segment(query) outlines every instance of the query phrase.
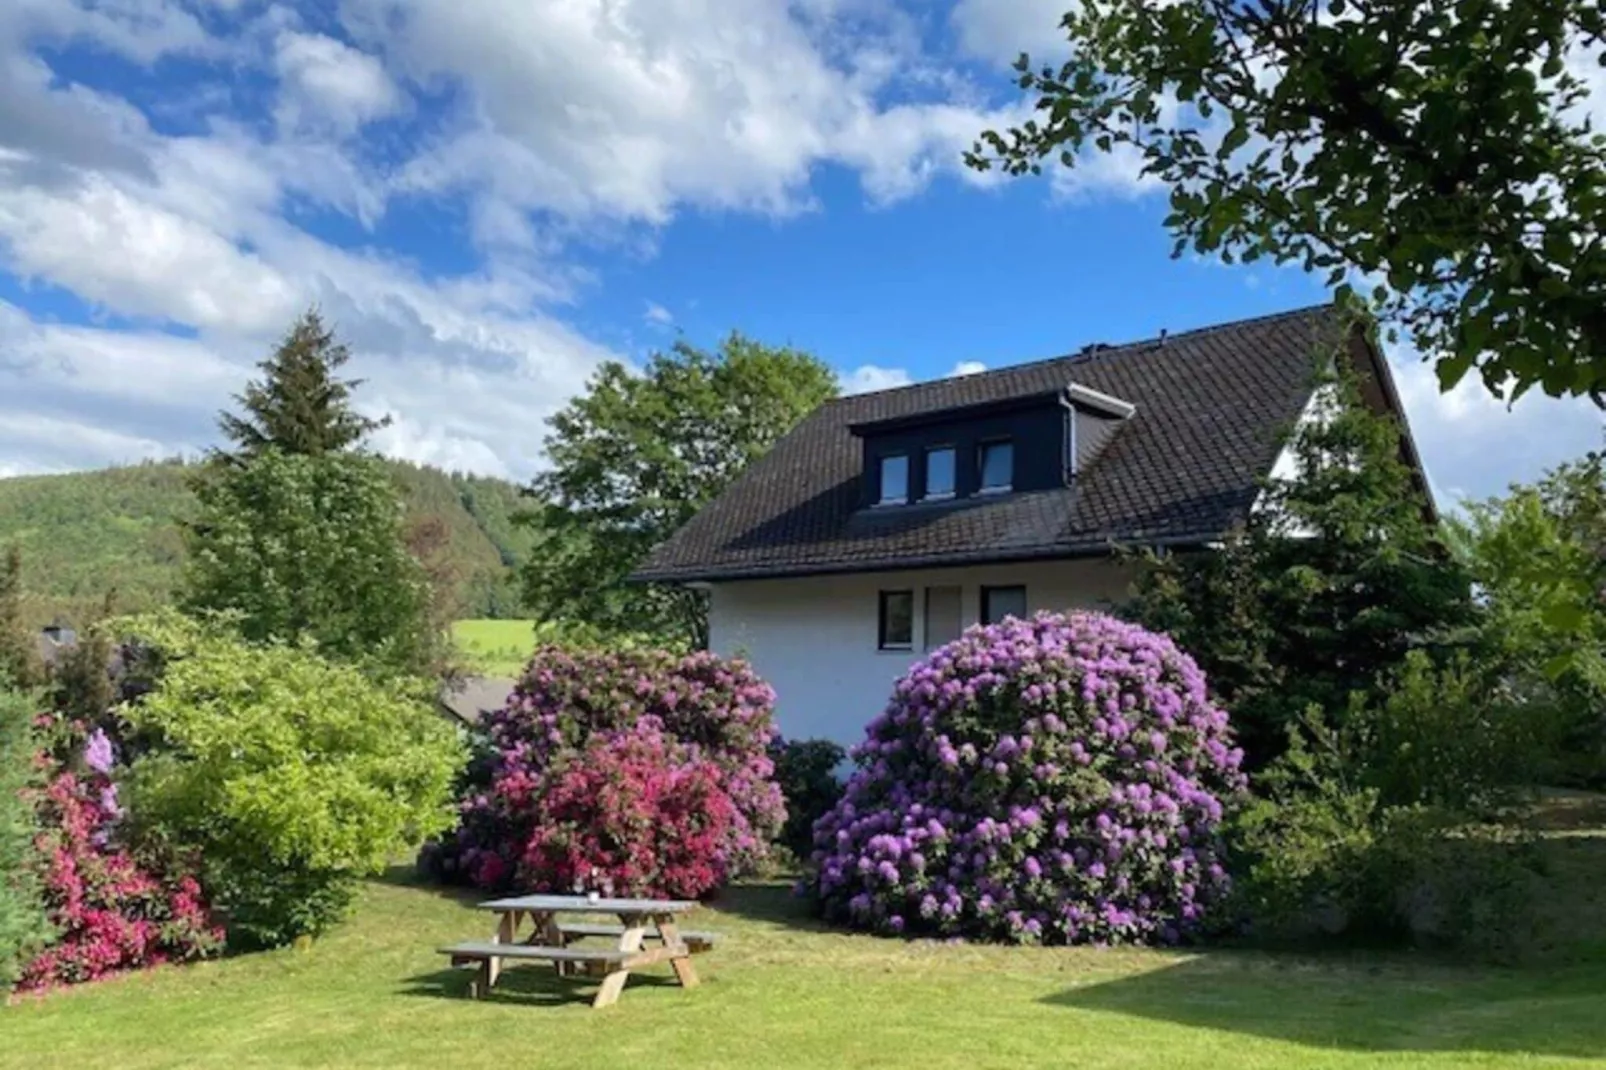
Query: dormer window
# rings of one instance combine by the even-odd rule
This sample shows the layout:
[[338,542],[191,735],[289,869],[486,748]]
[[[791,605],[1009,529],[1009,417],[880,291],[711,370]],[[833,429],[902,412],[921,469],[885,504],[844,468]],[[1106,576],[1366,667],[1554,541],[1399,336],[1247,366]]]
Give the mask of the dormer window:
[[880,488],[879,505],[904,504],[908,500],[909,484],[909,456],[904,454],[882,456],[880,463]]
[[978,462],[980,491],[984,493],[1000,493],[1012,490],[1014,477],[1013,444],[1009,439],[983,443],[979,450]]
[[940,446],[927,450],[925,457],[925,484],[924,499],[929,500],[938,500],[951,498],[955,495],[956,481],[956,450],[951,446]]

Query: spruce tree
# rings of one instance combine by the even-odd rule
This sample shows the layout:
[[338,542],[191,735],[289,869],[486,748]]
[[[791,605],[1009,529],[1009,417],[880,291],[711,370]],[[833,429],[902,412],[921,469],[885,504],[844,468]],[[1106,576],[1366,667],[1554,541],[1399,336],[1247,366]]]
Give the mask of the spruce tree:
[[1168,633],[1199,662],[1218,697],[1230,712],[1252,766],[1261,767],[1283,751],[1288,726],[1312,705],[1341,721],[1353,693],[1374,694],[1383,675],[1398,670],[1411,650],[1444,646],[1462,637],[1476,615],[1469,575],[1444,551],[1426,494],[1403,459],[1397,422],[1366,408],[1352,373],[1331,375],[1319,388],[1329,401],[1323,418],[1305,424],[1290,442],[1296,472],[1290,479],[1268,481],[1259,506],[1218,550],[1150,560],[1123,615]]
[[344,451],[360,442],[366,435],[389,424],[389,417],[375,421],[351,409],[350,394],[363,380],[342,380],[335,374],[350,358],[350,352],[325,325],[317,309],[310,309],[297,320],[271,356],[257,364],[264,374],[262,381],[252,381],[236,399],[243,408],[242,416],[223,411],[218,418],[222,432],[236,446],[235,453],[223,455],[240,461],[254,458],[270,447],[286,454],[314,456]]

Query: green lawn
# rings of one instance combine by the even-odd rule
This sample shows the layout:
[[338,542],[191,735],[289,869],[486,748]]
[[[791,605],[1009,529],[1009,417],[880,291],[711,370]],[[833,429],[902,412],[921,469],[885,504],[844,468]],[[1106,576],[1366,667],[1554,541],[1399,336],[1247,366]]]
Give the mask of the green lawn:
[[[735,888],[697,921],[728,936],[727,944],[697,960],[706,984],[688,992],[652,975],[632,981],[618,1006],[594,1012],[586,1004],[590,986],[557,981],[539,967],[514,968],[485,1002],[464,999],[467,973],[445,969],[435,946],[485,934],[488,921],[461,898],[418,886],[402,871],[368,887],[355,919],[306,951],[288,950],[154,972],[31,999],[0,1011],[0,1066],[7,1067],[484,1067],[638,1067],[820,1068],[1145,1067],[1567,1066],[1606,1065],[1606,958],[1573,957],[1567,964],[1526,971],[1454,968],[1406,956],[1308,957],[1232,952],[1189,953],[976,947],[888,940],[826,931],[807,918],[780,885]],[[1570,840],[1563,846],[1594,865],[1601,844]]]
[[536,644],[534,621],[527,620],[473,619],[456,621],[453,626],[453,638],[472,670],[485,675],[510,678],[517,676],[524,666]]

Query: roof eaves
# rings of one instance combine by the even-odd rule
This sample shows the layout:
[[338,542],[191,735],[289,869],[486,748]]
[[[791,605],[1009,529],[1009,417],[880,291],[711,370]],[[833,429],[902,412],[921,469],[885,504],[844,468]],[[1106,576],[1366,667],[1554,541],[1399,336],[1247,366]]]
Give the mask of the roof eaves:
[[709,583],[877,572],[1029,561],[1085,559],[1110,555],[1122,548],[1173,549],[1208,545],[1223,538],[1224,532],[1214,531],[1168,536],[1105,538],[1074,543],[1004,550],[992,549],[883,558],[825,559],[813,562],[782,562],[771,565],[655,570],[639,570],[625,577],[630,583]]

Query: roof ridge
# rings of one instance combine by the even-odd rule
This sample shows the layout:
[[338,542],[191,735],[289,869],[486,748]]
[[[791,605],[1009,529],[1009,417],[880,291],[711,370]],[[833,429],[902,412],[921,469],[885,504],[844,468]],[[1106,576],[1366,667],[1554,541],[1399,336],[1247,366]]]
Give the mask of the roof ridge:
[[[1155,335],[1126,342],[1110,344],[1090,354],[1080,350],[1014,363],[961,376],[953,375],[869,391],[840,395],[827,401],[828,406],[870,397],[936,385],[959,379],[984,378],[1092,355],[1105,356],[1157,343],[1163,336]],[[1163,334],[1168,343],[1178,339],[1210,334],[1219,331],[1282,319],[1291,319],[1334,308],[1331,302],[1321,302],[1283,311],[1264,314]]]

